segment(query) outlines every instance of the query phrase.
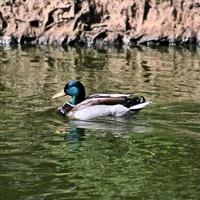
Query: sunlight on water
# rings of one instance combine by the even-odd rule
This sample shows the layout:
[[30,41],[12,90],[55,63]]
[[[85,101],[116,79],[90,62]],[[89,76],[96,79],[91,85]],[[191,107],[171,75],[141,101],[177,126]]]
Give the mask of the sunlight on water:
[[[200,51],[199,47],[183,48],[167,48],[153,49],[149,48],[119,49],[71,49],[22,47],[20,48],[0,48],[0,178],[0,199],[111,199],[198,199],[200,194],[200,161],[200,74]],[[115,119],[109,118],[98,121],[87,122],[64,119],[56,114],[56,109],[65,101],[66,97],[56,100],[50,99],[54,94],[62,89],[66,82],[71,79],[78,79],[86,86],[87,94],[100,93],[131,93],[137,95],[143,95],[152,102],[150,106],[141,111],[138,115]]]

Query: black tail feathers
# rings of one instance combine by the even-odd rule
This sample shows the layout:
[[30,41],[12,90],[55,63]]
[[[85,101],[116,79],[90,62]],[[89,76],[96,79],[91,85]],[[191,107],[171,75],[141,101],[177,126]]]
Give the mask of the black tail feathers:
[[146,101],[144,97],[143,96],[137,97],[138,96],[131,98],[127,98],[123,101],[122,105],[123,105],[128,108],[132,107],[133,106],[138,104],[143,103]]

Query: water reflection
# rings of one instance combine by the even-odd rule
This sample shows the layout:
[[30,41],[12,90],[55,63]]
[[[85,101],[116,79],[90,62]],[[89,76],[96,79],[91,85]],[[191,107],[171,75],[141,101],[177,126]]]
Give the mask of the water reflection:
[[106,117],[95,119],[91,121],[70,120],[66,117],[64,117],[59,115],[58,117],[63,121],[54,131],[56,135],[64,135],[64,139],[67,143],[67,148],[70,152],[73,151],[78,151],[81,146],[83,140],[84,141],[85,140],[87,135],[95,135],[98,137],[105,137],[109,136],[116,137],[129,137],[131,133],[132,134],[146,134],[150,132],[152,132],[152,128],[148,123],[147,119],[144,118],[144,116],[134,115],[130,114],[122,118]]
[[[16,85],[15,89],[19,96],[24,96],[38,94],[38,92],[45,92],[51,96],[62,87],[70,79],[80,79],[86,86],[88,94],[99,92],[113,92],[134,93],[146,93],[151,99],[155,99],[171,101],[191,100],[198,101],[200,98],[200,63],[199,59],[200,55],[200,51],[198,48],[193,52],[186,50],[170,48],[164,49],[145,49],[141,51],[137,49],[116,51],[110,49],[102,51],[89,49],[75,49],[68,51],[64,51],[57,49],[45,49],[31,48],[20,51],[17,49],[11,50],[0,50],[1,62],[0,72],[1,80],[1,84],[2,88],[12,88]],[[7,63],[3,62],[7,59]]]
[[81,141],[85,140],[84,139],[85,133],[84,135],[85,131],[84,129],[73,126],[69,126],[71,127],[65,132],[67,132],[65,136],[65,141],[67,141],[68,150],[73,152],[79,150],[79,149],[81,146]]
[[[200,49],[184,49],[168,48],[152,49],[148,48],[119,50],[113,49],[100,50],[90,49],[69,49],[65,50],[56,48],[24,48],[18,49],[0,49],[0,172],[1,198],[7,199],[117,199],[199,199],[199,178],[200,168],[199,164],[200,118]],[[110,119],[88,122],[74,121],[60,118],[56,113],[56,108],[66,101],[66,97],[52,101],[51,96],[61,89],[69,79],[78,79],[86,85],[87,95],[100,92],[117,92],[141,94],[153,103],[137,115],[118,119]]]

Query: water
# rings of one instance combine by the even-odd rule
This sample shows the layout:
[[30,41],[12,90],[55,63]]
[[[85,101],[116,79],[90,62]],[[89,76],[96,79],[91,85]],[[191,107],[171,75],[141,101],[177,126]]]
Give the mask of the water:
[[[16,49],[6,48],[0,48],[0,199],[32,200],[49,199],[162,199],[199,199],[200,193],[200,66],[200,48],[165,48],[153,49],[147,48],[127,50],[110,49],[106,50],[82,49],[36,48],[25,47]],[[84,83],[88,94],[101,92],[132,93],[144,96],[153,103],[136,116],[128,116],[124,118],[89,122],[74,121],[60,118],[56,113],[56,108],[62,104],[66,99],[50,99],[54,94],[60,90],[69,79],[78,79]]]

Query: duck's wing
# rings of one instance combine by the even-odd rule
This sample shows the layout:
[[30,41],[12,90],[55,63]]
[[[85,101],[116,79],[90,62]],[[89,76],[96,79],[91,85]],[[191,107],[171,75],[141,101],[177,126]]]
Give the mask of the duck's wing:
[[91,98],[88,98],[83,101],[75,106],[73,109],[73,111],[75,111],[83,109],[91,106],[102,105],[113,105],[120,104],[128,97],[127,95],[119,96],[99,96],[99,93],[97,97],[96,98],[93,94]]
[[99,94],[94,94],[87,97],[86,99],[101,98],[125,98],[130,96],[132,94],[116,94],[118,93],[114,94],[106,94],[103,93]]

